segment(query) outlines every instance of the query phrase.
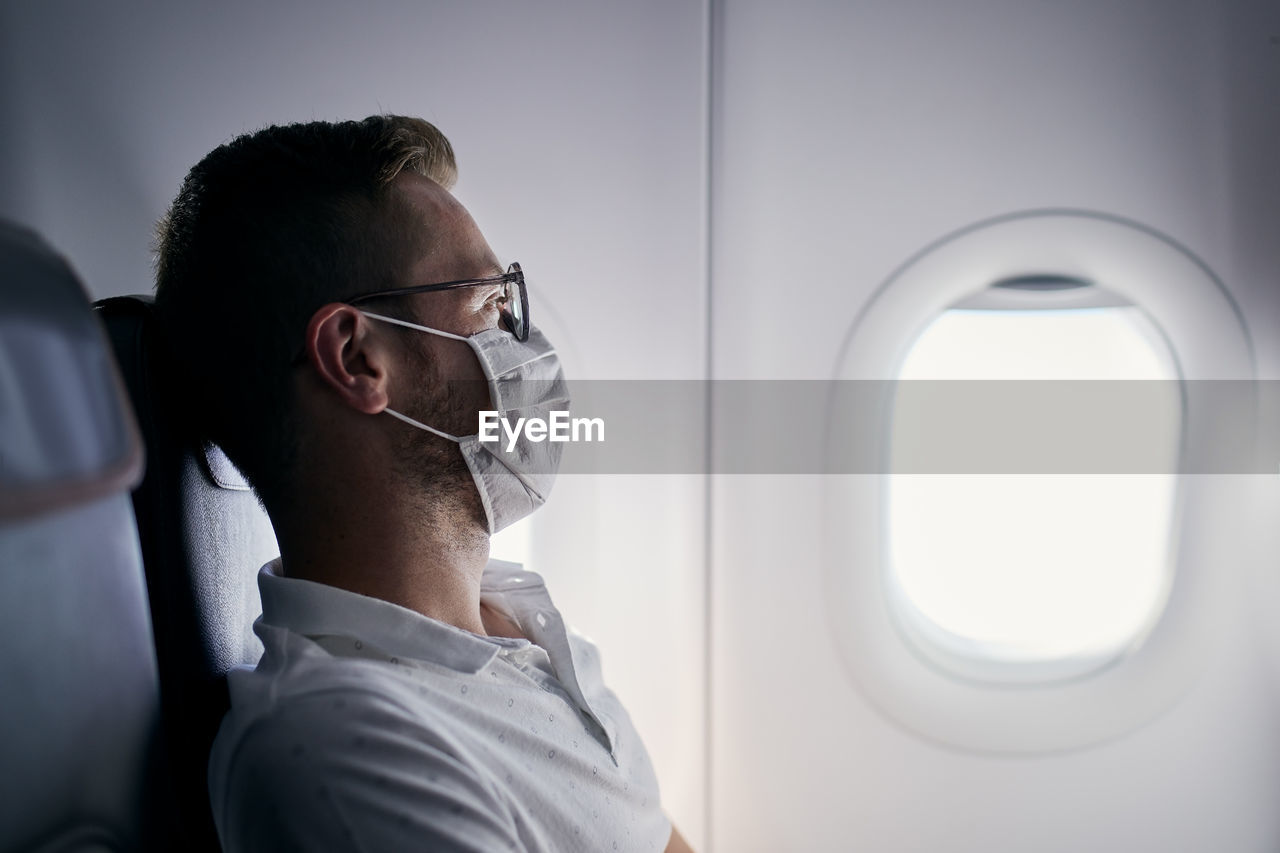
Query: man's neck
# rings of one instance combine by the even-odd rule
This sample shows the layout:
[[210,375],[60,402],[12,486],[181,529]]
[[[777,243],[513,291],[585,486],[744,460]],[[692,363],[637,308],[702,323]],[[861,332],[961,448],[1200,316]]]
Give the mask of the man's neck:
[[437,501],[424,506],[424,501],[384,493],[360,504],[312,496],[296,506],[291,518],[278,520],[277,527],[284,575],[323,583],[397,604],[442,622],[482,635],[492,633],[511,635],[508,628],[480,603],[480,579],[489,556],[489,538],[463,504]]

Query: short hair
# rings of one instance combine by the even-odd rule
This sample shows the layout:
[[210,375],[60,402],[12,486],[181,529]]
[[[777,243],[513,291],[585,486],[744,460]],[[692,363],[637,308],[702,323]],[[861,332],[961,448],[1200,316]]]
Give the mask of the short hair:
[[302,348],[307,320],[321,306],[359,292],[400,287],[414,250],[427,235],[406,205],[394,202],[388,185],[403,171],[417,172],[450,189],[456,180],[456,161],[448,140],[434,125],[417,118],[381,114],[358,121],[302,123],[268,127],[217,147],[191,169],[170,209],[157,226],[156,313],[183,386],[199,393],[184,395],[186,407],[200,438],[217,443],[238,466],[268,509],[288,494],[297,455],[297,426],[292,380],[293,358]]

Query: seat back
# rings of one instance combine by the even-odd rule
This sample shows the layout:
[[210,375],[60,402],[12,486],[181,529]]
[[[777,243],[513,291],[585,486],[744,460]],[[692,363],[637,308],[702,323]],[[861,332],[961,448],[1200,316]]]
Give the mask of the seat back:
[[270,522],[242,475],[216,446],[199,443],[183,402],[191,392],[174,372],[155,324],[152,300],[146,296],[106,298],[95,305],[114,347],[148,450],[148,470],[133,496],[153,616],[167,750],[171,760],[178,811],[186,833],[184,851],[218,850],[208,797],[207,764],[211,743],[228,705],[224,674],[233,666],[256,663],[263,650],[251,627],[261,608],[255,579],[259,568],[279,553]]
[[100,326],[91,313],[85,292],[65,262],[33,233],[0,222],[0,648],[0,853],[165,849],[163,789],[155,775],[161,766],[155,748],[159,710],[158,681],[140,552],[128,489],[142,476],[142,450],[135,423]]

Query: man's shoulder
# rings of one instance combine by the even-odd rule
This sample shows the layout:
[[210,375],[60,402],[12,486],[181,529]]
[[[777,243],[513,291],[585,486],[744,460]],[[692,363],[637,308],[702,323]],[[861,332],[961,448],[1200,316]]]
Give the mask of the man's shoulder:
[[387,686],[364,683],[356,677],[330,678],[327,683],[306,689],[283,692],[268,703],[232,706],[224,719],[215,741],[214,753],[227,752],[227,758],[242,759],[246,753],[284,752],[295,757],[309,751],[334,755],[363,747],[394,733],[398,737],[448,749],[448,722],[432,712],[429,706],[414,706]]
[[447,741],[448,721],[414,693],[411,686],[387,671],[395,666],[384,660],[331,654],[319,641],[278,626],[259,625],[265,651],[256,668],[240,667],[228,673],[230,705],[215,739],[209,767],[211,784],[236,772],[235,763],[271,755],[285,748],[287,757],[313,749],[340,754],[369,739],[366,730],[378,726],[380,731],[412,732],[420,742]]
[[[223,721],[211,752],[208,776],[211,804],[222,836],[241,839],[288,839],[308,850],[325,843],[325,833],[351,833],[366,839],[409,830],[408,823],[358,820],[333,824],[334,816],[388,813],[411,816],[414,833],[437,839],[438,849],[456,849],[439,832],[478,833],[505,848],[514,830],[503,792],[444,718],[425,704],[408,703],[391,685],[361,678],[359,663],[337,660],[322,682],[305,689],[288,689],[268,703],[234,706]],[[258,844],[234,847],[230,849],[256,849]]]
[[323,638],[309,638],[277,626],[267,626],[258,633],[264,638],[265,652],[256,667],[239,667],[228,674],[230,708],[218,737],[242,735],[254,727],[294,727],[319,735],[331,730],[349,731],[354,721],[378,718],[397,722],[401,727],[418,726],[427,729],[441,726],[447,721],[416,693],[411,682],[395,676],[399,661],[370,649],[369,657],[333,654],[325,648]]

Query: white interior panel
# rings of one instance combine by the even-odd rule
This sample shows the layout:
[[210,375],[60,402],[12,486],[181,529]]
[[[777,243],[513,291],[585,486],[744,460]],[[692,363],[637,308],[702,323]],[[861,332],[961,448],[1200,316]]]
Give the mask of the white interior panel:
[[[1280,224],[1280,206],[1256,187],[1276,183],[1264,145],[1280,142],[1272,102],[1280,81],[1275,10],[1258,3],[1029,4],[989,2],[864,4],[729,2],[717,7],[712,176],[712,332],[716,378],[888,378],[922,326],[957,299],[1013,272],[1081,273],[1050,241],[989,247],[899,298],[912,323],[878,315],[847,337],[864,307],[929,248],[961,229],[1022,211],[1089,210],[1172,236],[1220,278],[1226,291],[1209,320],[1180,296],[1168,307],[1199,378],[1277,376],[1276,251],[1261,240],[1259,223]],[[831,580],[874,574],[881,558],[878,477],[720,477],[713,482],[712,833],[716,850],[1038,851],[1274,850],[1280,841],[1270,801],[1280,792],[1274,656],[1275,551],[1258,516],[1275,502],[1273,477],[1198,477],[1179,522],[1183,593],[1145,659],[1078,691],[1074,707],[1051,690],[966,686],[915,657],[884,617],[879,588]],[[1141,289],[1159,291],[1168,266],[1151,259]],[[1269,602],[1242,612],[1257,579],[1269,581]],[[799,417],[795,441],[822,441],[821,426]],[[712,441],[723,441],[736,425],[717,420]],[[1108,238],[1096,234],[1095,252],[1116,254]],[[1048,270],[1027,269],[1041,250]]]

